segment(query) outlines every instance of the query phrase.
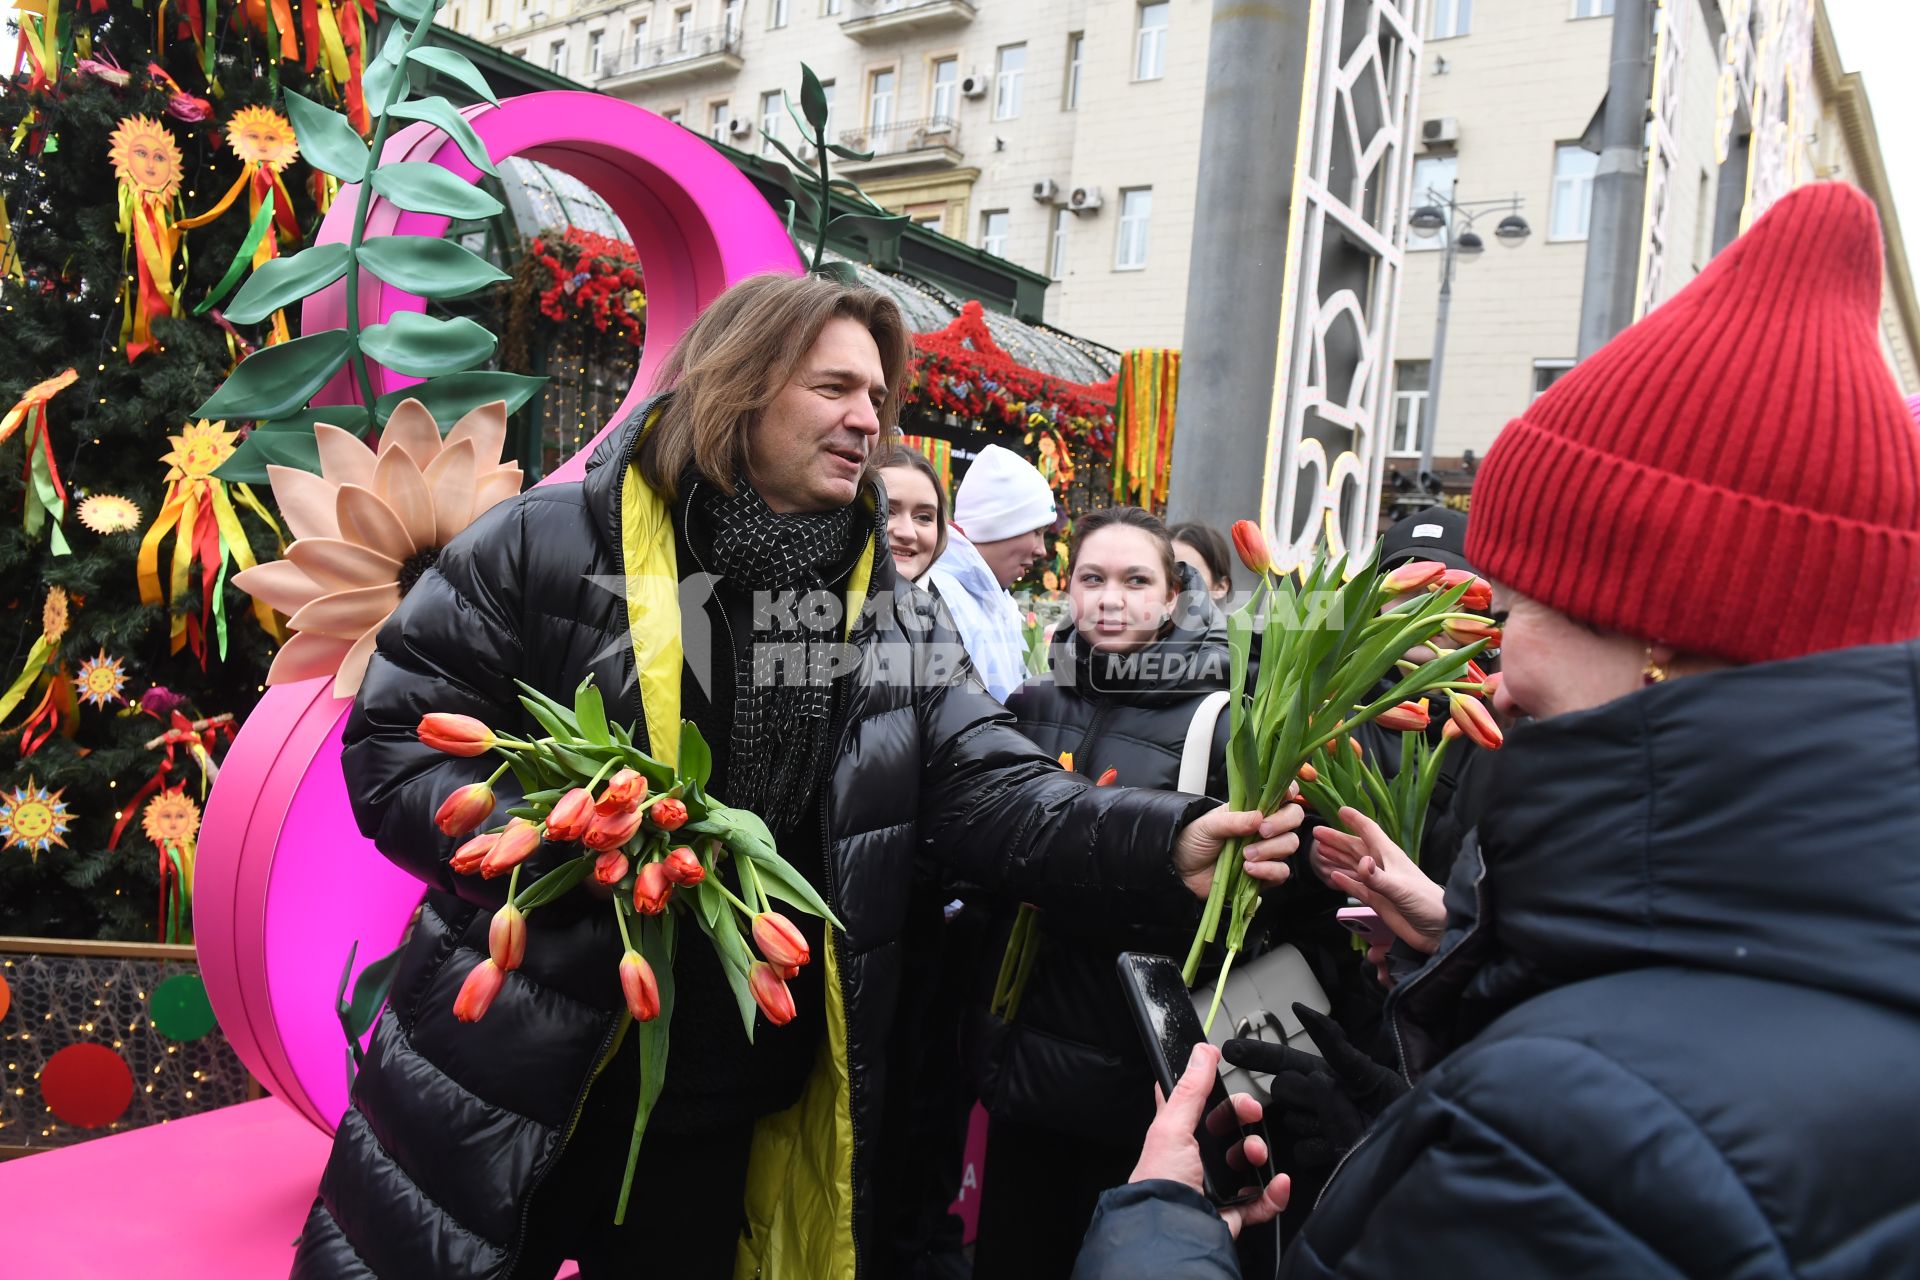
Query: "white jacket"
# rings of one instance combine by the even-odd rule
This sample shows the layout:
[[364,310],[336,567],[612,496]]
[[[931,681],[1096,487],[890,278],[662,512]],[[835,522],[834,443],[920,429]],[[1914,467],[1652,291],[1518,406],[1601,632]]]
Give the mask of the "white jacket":
[[1021,612],[1010,593],[1000,586],[995,576],[971,542],[950,524],[947,547],[928,574],[952,616],[968,654],[991,695],[1002,702],[1026,680],[1026,646]]

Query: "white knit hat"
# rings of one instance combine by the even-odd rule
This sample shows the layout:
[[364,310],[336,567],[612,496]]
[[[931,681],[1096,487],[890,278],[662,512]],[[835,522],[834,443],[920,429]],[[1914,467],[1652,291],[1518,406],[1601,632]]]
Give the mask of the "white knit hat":
[[998,541],[1053,525],[1056,517],[1053,492],[1040,472],[1017,453],[997,445],[988,445],[975,456],[959,486],[954,499],[953,523],[974,543]]

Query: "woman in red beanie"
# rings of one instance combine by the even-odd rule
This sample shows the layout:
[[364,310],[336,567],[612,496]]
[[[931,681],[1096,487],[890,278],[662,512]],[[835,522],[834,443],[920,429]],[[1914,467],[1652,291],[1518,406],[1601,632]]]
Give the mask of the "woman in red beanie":
[[[1490,798],[1443,895],[1358,813],[1342,812],[1355,838],[1320,829],[1313,862],[1329,881],[1366,901],[1431,959],[1390,993],[1386,1016],[1411,1090],[1348,1153],[1285,1259],[1285,1277],[1879,1277],[1920,1275],[1920,1116],[1911,1075],[1920,1057],[1920,587],[1920,438],[1878,344],[1881,233],[1871,204],[1853,188],[1825,183],[1791,192],[1679,294],[1570,373],[1498,436],[1477,484],[1467,554],[1497,586],[1494,609],[1505,612],[1501,709],[1524,719],[1495,758]],[[1125,1227],[1099,1216],[1088,1243]]]

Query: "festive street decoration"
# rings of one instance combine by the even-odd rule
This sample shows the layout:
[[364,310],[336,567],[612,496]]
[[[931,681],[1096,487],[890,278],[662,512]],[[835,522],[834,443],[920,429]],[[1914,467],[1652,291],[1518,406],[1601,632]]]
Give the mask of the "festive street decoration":
[[0,698],[0,723],[4,723],[38,680],[54,657],[68,626],[69,597],[64,588],[56,585],[49,588],[42,610],[42,633],[29,649],[21,671]]
[[164,126],[146,115],[124,118],[111,136],[109,155],[119,181],[119,230],[125,239],[124,255],[132,258],[131,282],[125,290],[121,342],[130,363],[154,345],[151,323],[156,318],[180,313],[174,278],[174,260],[180,249],[181,233],[176,224],[183,159],[178,143]]
[[940,479],[943,491],[950,505],[953,490],[952,467],[952,442],[938,437],[903,434],[900,438],[901,443],[918,451],[930,462]]
[[[364,136],[371,126],[363,82],[370,22],[377,17],[374,0],[245,0],[236,8],[236,22],[268,39],[270,48],[277,39],[279,61],[299,61],[309,74],[317,73],[341,102],[347,120]],[[188,11],[193,14],[198,35],[199,0],[188,0]]]
[[49,1110],[62,1122],[81,1128],[102,1128],[120,1119],[133,1099],[134,1083],[126,1061],[112,1049],[98,1043],[71,1044],[55,1053],[40,1074],[40,1090]]
[[215,1030],[217,1022],[209,1001],[204,981],[197,972],[173,973],[154,988],[148,1000],[149,1013],[154,1029],[167,1039],[177,1043],[188,1043],[203,1038]]
[[134,793],[118,814],[108,841],[108,850],[116,850],[124,832],[145,799],[165,787],[176,763],[176,752],[183,751],[199,768],[201,799],[205,799],[208,788],[218,775],[219,769],[212,756],[213,749],[223,738],[230,743],[235,735],[234,716],[227,714],[191,721],[173,705],[162,710],[166,691],[156,687],[141,696],[141,709],[147,713],[170,718],[169,728],[143,745],[149,750],[163,750],[164,754],[153,772]]
[[138,505],[129,499],[113,494],[95,494],[82,499],[77,508],[77,515],[83,526],[96,533],[105,536],[131,531],[139,527],[142,513]]
[[65,847],[65,837],[70,827],[71,816],[61,790],[49,791],[29,775],[27,782],[7,792],[0,792],[0,848],[26,848],[35,862],[40,853],[55,847]]
[[1113,450],[1112,491],[1114,503],[1130,503],[1158,511],[1164,511],[1171,466],[1173,436],[1181,354],[1176,350],[1137,349],[1124,353],[1118,377],[1116,427]]
[[482,406],[464,415],[443,438],[431,413],[411,398],[395,409],[374,451],[348,432],[323,423],[315,428],[322,468],[321,476],[287,467],[268,467],[275,498],[295,538],[284,558],[235,575],[235,585],[253,595],[257,606],[287,613],[292,637],[276,657],[267,679],[270,686],[331,674],[335,697],[348,698],[357,692],[379,628],[448,542],[492,506],[517,494],[523,478],[518,464],[500,462],[507,427],[504,401]]
[[[155,605],[165,599],[171,606],[170,652],[190,646],[204,669],[207,655],[206,635],[210,620],[216,635],[218,656],[226,658],[227,642],[224,590],[229,559],[245,571],[257,563],[235,508],[235,502],[255,514],[278,540],[279,525],[245,483],[229,486],[212,473],[233,454],[238,433],[225,430],[225,422],[190,422],[179,435],[167,437],[174,448],[160,459],[169,464],[168,487],[161,508],[138,549],[137,572],[142,602]],[[168,588],[163,598],[158,565],[160,543],[170,531],[175,533]],[[201,608],[197,619],[183,605],[194,563],[200,566]],[[269,635],[279,638],[279,625],[268,606],[256,601],[252,612]]]
[[[254,106],[239,109],[226,125],[229,147],[242,162],[241,173],[211,209],[176,224],[184,231],[212,223],[232,206],[243,189],[247,192],[250,230],[228,270],[194,314],[202,314],[230,288],[248,264],[256,271],[279,255],[279,239],[283,236],[292,244],[299,244],[300,234],[292,198],[282,179],[283,170],[299,156],[295,132],[285,116],[270,107]],[[291,338],[283,310],[273,311],[267,344],[286,342]]]
[[61,526],[65,514],[66,490],[58,469],[47,423],[47,402],[77,380],[77,370],[70,368],[35,385],[0,420],[0,445],[4,445],[24,424],[24,494],[23,527],[30,536],[37,536],[51,515],[51,547],[55,556],[71,553]]
[[554,320],[563,322],[575,315],[586,319],[601,333],[614,326],[637,348],[644,340],[645,299],[637,254],[631,244],[569,225],[562,233],[548,232],[534,238],[528,249],[539,272],[535,278],[541,313]]
[[107,655],[103,647],[96,655],[82,663],[74,679],[75,689],[80,700],[95,708],[104,709],[112,703],[125,704],[124,689],[128,679],[121,659]]
[[144,834],[155,846],[159,856],[159,939],[167,944],[190,941],[192,889],[197,839],[201,823],[201,808],[184,793],[184,783],[158,792],[145,806],[142,825]]
[[1082,437],[1099,457],[1112,454],[1114,383],[1078,384],[1019,364],[990,336],[981,302],[969,299],[951,324],[938,333],[915,334],[907,400],[922,407],[1005,427],[1024,428],[1037,412],[1050,423]]

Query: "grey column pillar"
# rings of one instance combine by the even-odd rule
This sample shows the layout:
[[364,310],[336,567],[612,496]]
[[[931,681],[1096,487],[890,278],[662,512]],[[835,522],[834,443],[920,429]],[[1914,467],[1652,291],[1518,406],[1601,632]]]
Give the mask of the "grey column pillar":
[[1610,67],[1601,139],[1602,148],[1594,185],[1578,338],[1578,356],[1585,359],[1633,320],[1645,192],[1646,133],[1651,85],[1652,33],[1650,0],[1615,0]]

